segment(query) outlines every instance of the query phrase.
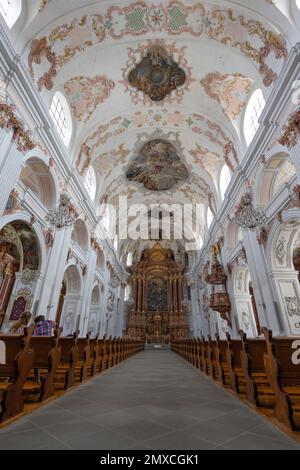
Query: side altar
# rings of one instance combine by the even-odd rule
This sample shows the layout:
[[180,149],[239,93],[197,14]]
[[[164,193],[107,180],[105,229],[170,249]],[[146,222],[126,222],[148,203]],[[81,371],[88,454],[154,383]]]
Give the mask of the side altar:
[[158,241],[152,248],[144,251],[140,260],[133,268],[132,282],[133,292],[133,307],[129,314],[127,330],[127,335],[131,338],[144,340],[149,343],[168,343],[172,340],[187,338],[188,334],[187,312],[183,303],[183,278],[184,266],[176,262],[173,252],[168,249],[164,249]]

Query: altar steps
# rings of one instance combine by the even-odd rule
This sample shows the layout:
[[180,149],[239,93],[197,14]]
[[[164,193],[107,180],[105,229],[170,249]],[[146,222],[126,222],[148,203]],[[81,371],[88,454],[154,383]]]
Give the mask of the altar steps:
[[146,343],[145,346],[145,350],[159,350],[159,351],[163,350],[167,350],[167,351],[171,350],[171,346],[170,344],[160,343],[150,343],[152,344]]

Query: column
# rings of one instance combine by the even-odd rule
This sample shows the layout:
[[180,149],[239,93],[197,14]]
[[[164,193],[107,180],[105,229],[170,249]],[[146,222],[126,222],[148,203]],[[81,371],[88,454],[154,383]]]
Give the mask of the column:
[[271,281],[268,273],[264,249],[258,242],[256,236],[256,232],[243,231],[243,236],[249,270],[256,300],[258,313],[261,326],[266,327],[272,330],[275,337],[283,333],[279,318],[279,313],[276,307],[276,303],[273,292]]
[[54,236],[54,243],[48,258],[48,263],[45,274],[44,283],[41,290],[41,296],[38,310],[38,314],[47,315],[47,319],[55,320],[58,303],[67,260],[68,251],[69,249],[72,231],[72,227],[56,232]]
[[[86,264],[87,262],[87,271],[84,279],[84,283],[82,293],[82,298],[80,316],[80,325],[79,323],[80,336],[86,336],[88,328],[90,312],[91,300],[94,281],[95,272],[97,259],[97,254],[95,250],[91,248],[88,254]],[[99,316],[98,314],[97,319],[98,322]]]

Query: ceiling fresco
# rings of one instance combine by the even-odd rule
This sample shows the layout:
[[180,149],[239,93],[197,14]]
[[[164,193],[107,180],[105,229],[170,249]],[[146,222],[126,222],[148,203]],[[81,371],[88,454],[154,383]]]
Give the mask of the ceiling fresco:
[[143,145],[127,171],[127,179],[131,182],[139,183],[143,184],[146,189],[153,191],[163,191],[171,189],[179,182],[185,181],[188,177],[188,171],[186,167],[182,162],[173,144],[163,139],[155,139]]
[[179,66],[168,53],[160,44],[153,44],[146,52],[146,54],[138,64],[129,72],[128,79],[130,85],[141,91],[153,101],[161,101],[173,91],[182,86],[183,86],[186,80],[186,75],[183,69],[179,67]]

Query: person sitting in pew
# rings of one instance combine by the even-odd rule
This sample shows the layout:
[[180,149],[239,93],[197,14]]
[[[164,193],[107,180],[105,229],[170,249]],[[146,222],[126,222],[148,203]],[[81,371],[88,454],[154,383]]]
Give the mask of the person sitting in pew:
[[[53,336],[54,334],[54,329],[56,328],[56,324],[54,321],[45,319],[45,316],[41,315],[39,315],[34,319],[35,326],[33,330],[32,336]],[[35,368],[34,371],[36,382],[39,383],[41,382],[41,372],[39,368]]]
[[34,323],[35,323],[35,327],[33,331],[33,336],[53,336],[54,332],[55,327],[56,329],[56,324],[54,321],[45,319],[45,316],[41,315],[40,315],[35,318]]
[[24,311],[19,320],[13,325],[9,331],[9,334],[23,334],[24,332],[24,328],[27,327],[30,321],[31,317],[31,312],[27,311]]

